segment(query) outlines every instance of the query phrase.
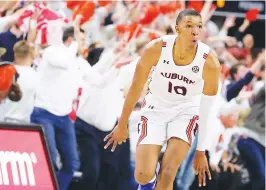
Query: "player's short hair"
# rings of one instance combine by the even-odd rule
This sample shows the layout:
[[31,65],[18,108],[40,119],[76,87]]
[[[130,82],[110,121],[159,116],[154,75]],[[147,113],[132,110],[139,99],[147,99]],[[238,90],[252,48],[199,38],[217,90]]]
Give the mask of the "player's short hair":
[[179,13],[176,19],[176,24],[177,24],[181,21],[183,17],[188,16],[197,16],[201,17],[200,13],[199,13],[193,9],[185,9]]
[[13,48],[14,52],[15,59],[16,58],[25,58],[29,56],[32,52],[32,48],[28,43],[26,40],[22,40],[20,41],[19,41],[15,44]]

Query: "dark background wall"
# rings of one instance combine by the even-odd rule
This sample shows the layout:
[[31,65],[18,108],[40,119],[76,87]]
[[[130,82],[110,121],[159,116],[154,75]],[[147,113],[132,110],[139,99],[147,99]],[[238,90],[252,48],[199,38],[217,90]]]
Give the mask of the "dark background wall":
[[[245,13],[249,10],[253,8],[258,8],[260,13],[258,20],[254,22],[252,22],[245,32],[245,33],[249,33],[255,36],[255,47],[260,48],[265,48],[265,1],[243,1],[229,1],[225,0],[225,6],[222,8],[217,8],[215,12],[214,11],[214,16],[210,19],[213,20],[219,26],[217,27],[221,27],[226,17],[231,15],[236,16],[236,26],[231,28],[229,31],[229,35],[233,35],[234,33],[239,27],[242,23],[245,17]],[[212,2],[216,5],[216,1]],[[188,3],[188,1],[185,2]]]
[[[250,25],[245,32],[246,34],[248,33],[253,35],[255,40],[255,47],[258,48],[265,48],[265,20],[257,20],[257,21],[250,24]],[[233,27],[229,29],[228,34],[229,36],[233,36],[233,35],[243,22],[244,19],[242,18],[237,18],[236,21],[236,25]],[[213,20],[219,26],[217,27],[221,27],[225,19],[225,17],[223,16],[214,16],[210,19]]]

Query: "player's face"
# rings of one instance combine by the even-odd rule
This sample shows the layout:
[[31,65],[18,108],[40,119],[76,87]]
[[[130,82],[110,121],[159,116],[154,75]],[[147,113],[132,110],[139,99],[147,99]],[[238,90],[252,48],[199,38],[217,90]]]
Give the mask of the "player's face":
[[203,25],[202,20],[200,16],[186,16],[182,18],[182,19],[176,27],[178,35],[184,39],[190,44],[194,44],[196,45],[198,40],[199,40],[203,29]]

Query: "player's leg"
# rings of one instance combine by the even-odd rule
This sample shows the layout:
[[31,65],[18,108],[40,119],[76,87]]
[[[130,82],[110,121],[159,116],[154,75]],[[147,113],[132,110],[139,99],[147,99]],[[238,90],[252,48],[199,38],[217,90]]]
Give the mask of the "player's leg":
[[176,177],[177,187],[180,190],[185,190],[189,189],[189,188],[193,182],[195,177],[195,171],[194,173],[193,163],[196,150],[197,144],[197,135],[196,138],[193,142],[188,153],[186,157],[182,163],[180,167]]
[[189,150],[190,146],[189,144],[181,139],[173,137],[174,138],[169,139],[168,141],[167,148],[164,154],[158,179],[157,183],[156,190],[172,190],[173,188],[173,182],[175,178],[178,169],[182,162],[186,156]]
[[158,160],[161,150],[162,146],[157,145],[141,144],[143,145],[138,145],[136,151],[136,164],[135,171],[134,176],[135,174],[135,179],[139,185],[144,185],[152,183],[155,187],[156,174],[156,170],[158,162]]
[[177,172],[182,162],[185,158],[188,153],[191,144],[195,137],[195,133],[197,129],[196,122],[198,118],[197,116],[193,117],[193,116],[186,115],[176,119],[168,124],[167,131],[167,136],[168,142],[166,151],[163,158],[158,180],[156,190],[173,190],[173,182],[175,178]]
[[154,190],[157,179],[156,170],[160,153],[162,146],[166,140],[166,123],[162,121],[158,114],[151,112],[145,114],[141,117],[141,121],[138,126],[139,130],[138,129],[139,135],[136,151],[136,160],[135,177],[136,181],[140,184],[139,190]]

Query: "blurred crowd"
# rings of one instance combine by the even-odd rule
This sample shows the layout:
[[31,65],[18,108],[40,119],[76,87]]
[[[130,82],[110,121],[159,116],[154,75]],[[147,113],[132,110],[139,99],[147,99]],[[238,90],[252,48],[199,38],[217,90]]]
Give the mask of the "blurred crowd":
[[[123,102],[132,81],[138,59],[148,42],[164,35],[175,35],[175,20],[179,11],[188,8],[193,8],[201,13],[205,26],[200,40],[207,44],[216,52],[222,67],[219,92],[209,122],[210,132],[213,138],[209,148],[206,152],[208,156],[213,178],[204,189],[219,190],[265,190],[265,48],[256,47],[255,35],[246,32],[250,25],[257,22],[258,12],[256,8],[247,11],[245,18],[241,19],[241,25],[236,25],[236,19],[233,15],[223,18],[223,25],[217,25],[211,18],[217,7],[227,6],[225,1],[186,1],[104,1],[96,0],[94,1],[53,1],[49,2],[0,1],[0,57],[1,65],[11,64],[15,66],[16,74],[13,83],[19,92],[19,97],[9,96],[0,103],[0,122],[31,123],[43,124],[46,134],[53,163],[57,172],[57,177],[60,189],[91,190],[137,190],[137,185],[134,179],[135,149],[137,141],[139,111],[147,89],[146,86],[129,122],[129,140],[114,152],[104,149],[104,137],[114,128],[122,110]],[[192,164],[189,155],[177,175],[174,189],[199,189],[194,173],[188,169]],[[2,85],[3,81],[0,75],[0,98],[3,92]],[[235,27],[235,33],[229,36],[228,31]],[[266,34],[263,26],[259,32]]]

